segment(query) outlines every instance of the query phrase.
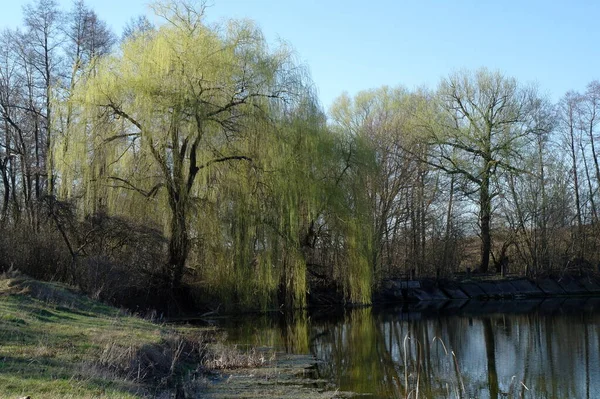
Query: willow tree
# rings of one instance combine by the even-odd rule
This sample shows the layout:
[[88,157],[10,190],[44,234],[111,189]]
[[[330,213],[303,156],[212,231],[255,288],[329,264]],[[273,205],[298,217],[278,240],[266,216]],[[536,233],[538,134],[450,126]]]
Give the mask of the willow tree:
[[199,271],[198,285],[208,295],[228,304],[240,304],[247,308],[267,308],[279,305],[290,307],[305,306],[307,288],[306,270],[309,257],[304,244],[320,206],[318,180],[314,176],[321,171],[322,153],[316,149],[324,137],[324,117],[316,105],[315,99],[308,97],[302,103],[270,108],[270,122],[247,127],[254,130],[252,135],[258,142],[251,162],[221,164],[218,170],[219,179],[218,188],[210,182],[211,191],[215,188],[215,193],[195,207],[206,218],[201,226],[197,226],[197,233],[203,239],[193,248],[189,263],[206,265]]
[[78,138],[69,138],[75,143],[68,154],[61,154],[61,183],[90,197],[86,211],[91,212],[89,204],[101,202],[109,212],[142,213],[163,223],[169,239],[168,258],[165,274],[171,287],[176,290],[181,284],[190,248],[190,237],[202,223],[202,216],[192,212],[199,198],[207,196],[222,175],[213,172],[222,165],[241,163],[253,164],[255,155],[267,140],[264,136],[270,131],[270,109],[278,103],[291,103],[303,88],[289,51],[284,48],[269,50],[260,30],[247,21],[233,21],[222,27],[210,27],[203,23],[203,7],[195,8],[184,2],[154,4],[153,10],[166,21],[158,29],[141,32],[124,41],[118,52],[97,62],[95,71],[80,88],[73,100],[85,110],[79,118]]
[[[352,100],[344,95],[338,99],[332,108],[332,116],[337,128],[341,129],[359,138],[370,148],[372,160],[362,165],[362,172],[368,175],[362,188],[368,197],[369,209],[365,210],[372,218],[373,243],[371,258],[373,269],[380,277],[387,273],[392,273],[392,269],[403,261],[398,255],[403,252],[402,245],[408,245],[404,262],[416,266],[416,271],[421,272],[425,263],[426,232],[429,215],[429,206],[433,201],[436,190],[428,181],[432,172],[425,162],[426,146],[419,142],[419,128],[414,126],[413,113],[422,97],[418,94],[409,93],[405,88],[390,88],[385,86],[377,89],[360,92]],[[402,235],[402,230],[406,230],[406,234]]]

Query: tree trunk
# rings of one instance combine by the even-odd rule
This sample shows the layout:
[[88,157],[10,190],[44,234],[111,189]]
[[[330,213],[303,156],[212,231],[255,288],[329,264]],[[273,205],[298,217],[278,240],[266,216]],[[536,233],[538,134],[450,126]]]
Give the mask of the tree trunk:
[[480,223],[481,245],[481,252],[480,271],[486,273],[489,268],[489,262],[491,250],[491,233],[490,229],[491,209],[491,198],[489,185],[490,181],[489,175],[486,170],[482,179],[480,190]]
[[414,274],[419,275],[420,271],[420,265],[419,263],[421,258],[420,253],[420,235],[419,237],[420,230],[418,201],[416,192],[418,188],[413,187],[410,200],[410,212],[411,234],[411,251],[410,268],[409,272],[413,278],[413,270],[414,270]]
[[592,184],[592,180],[589,169],[588,164],[587,158],[585,155],[585,150],[582,142],[580,141],[579,145],[581,151],[584,169],[585,174],[589,193],[589,198],[592,216],[591,222],[592,226],[597,222],[597,212],[594,197],[594,189]]
[[577,248],[577,252],[576,256],[580,259],[583,255],[583,247],[582,243],[583,239],[583,225],[581,211],[581,205],[579,187],[579,178],[577,168],[577,160],[575,142],[574,121],[570,121],[569,131],[570,137],[570,148],[574,188],[576,209],[577,231],[574,238]]
[[186,223],[186,218],[185,205],[181,202],[172,199],[172,211],[171,230],[169,246],[169,258],[167,274],[169,281],[170,287],[176,292],[181,286],[182,278],[189,250],[189,240]]
[[51,64],[49,44],[49,39],[47,35],[44,40],[44,65],[45,69],[44,74],[45,82],[45,86],[46,123],[46,131],[44,152],[43,156],[47,175],[47,192],[50,196],[54,195],[54,169],[51,146],[52,144],[52,136],[51,132],[52,126],[52,103],[51,99],[52,97]]
[[[548,253],[548,239],[547,226],[548,222],[547,217],[548,200],[546,190],[545,164],[544,161],[544,148],[540,137],[538,139],[538,156],[539,172],[541,195],[541,205],[540,209],[541,219],[538,225],[538,229],[540,230],[540,244],[538,247],[538,251],[536,255],[535,265],[540,265],[542,269],[547,269],[549,264]],[[534,273],[537,273],[537,268],[534,268]]]
[[[421,276],[426,265],[426,216],[425,193],[425,173],[421,170],[419,172],[419,200],[418,204],[419,210],[419,222],[418,226],[420,239],[420,251],[419,249],[420,255],[419,265],[420,269],[419,272]],[[422,169],[420,164],[419,169]]]
[[17,171],[15,166],[14,157],[11,161],[11,166],[9,171],[9,175],[11,190],[11,201],[12,217],[14,224],[20,219],[20,215],[21,209],[17,195]]
[[455,176],[451,175],[450,191],[448,204],[446,218],[446,225],[444,239],[444,245],[443,258],[440,263],[443,265],[445,273],[449,273],[453,263],[450,259],[450,237],[452,230],[453,199],[454,195]]
[[8,169],[10,161],[10,153],[11,145],[10,140],[9,127],[8,122],[5,121],[4,125],[5,137],[5,158],[0,160],[0,171],[2,175],[2,179],[4,188],[3,197],[2,209],[0,212],[0,221],[5,222],[7,218],[8,214],[8,207],[10,199],[10,183]]
[[0,224],[6,221],[8,213],[8,206],[10,198],[10,184],[7,169],[9,158],[7,157],[0,161],[0,171],[2,176],[2,180],[4,189],[3,194],[3,200],[0,212]]

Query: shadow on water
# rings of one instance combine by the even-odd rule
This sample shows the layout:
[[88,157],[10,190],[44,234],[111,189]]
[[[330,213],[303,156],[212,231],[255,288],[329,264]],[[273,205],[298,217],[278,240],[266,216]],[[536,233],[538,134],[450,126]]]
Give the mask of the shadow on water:
[[368,398],[478,398],[485,399],[514,398],[593,398],[600,390],[600,298],[585,298],[503,302],[499,301],[453,303],[429,307],[367,308],[344,311],[339,309],[315,312],[236,319],[220,323],[228,330],[230,341],[255,346],[272,347],[292,353],[311,354],[317,359],[315,370],[318,377],[331,381],[342,390],[359,393]]

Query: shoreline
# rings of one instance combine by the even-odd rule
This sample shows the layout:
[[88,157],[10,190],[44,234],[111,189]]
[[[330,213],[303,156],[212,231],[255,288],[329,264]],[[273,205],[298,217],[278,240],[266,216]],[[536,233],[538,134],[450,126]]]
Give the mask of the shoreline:
[[463,279],[445,280],[421,279],[408,280],[400,279],[390,279],[385,281],[374,302],[379,303],[401,303],[434,302],[454,300],[514,300],[538,298],[552,298],[589,297],[600,296],[600,277],[592,275],[585,276],[567,275],[559,277],[545,277],[537,279],[522,277],[496,278],[480,277],[474,274],[473,278]]
[[241,351],[235,345],[225,342],[218,329],[186,325],[158,324],[86,297],[73,288],[57,283],[39,281],[19,274],[0,276],[0,397],[7,398],[119,398],[183,398],[206,397],[213,399],[261,397],[266,398],[332,399],[350,396],[336,391],[334,386],[327,381],[314,379],[311,369],[317,361],[312,356],[287,354],[268,349]]
[[[157,324],[86,297],[73,288],[57,283],[43,282],[20,275],[0,277],[0,397],[63,398],[189,398],[201,396],[213,399],[258,397],[316,399],[353,397],[352,393],[338,391],[331,382],[316,378],[313,367],[318,362],[312,355],[277,352],[274,348],[249,348],[244,352],[222,338],[217,328],[186,324]],[[520,278],[492,280],[437,281],[433,280],[387,281],[387,288],[395,301],[385,301],[384,306],[400,306],[408,317],[435,316],[458,314],[491,314],[497,312],[521,312],[536,309],[552,312],[563,306],[583,309],[600,307],[600,280],[594,276],[565,276],[536,280]]]
[[222,370],[220,378],[211,381],[203,392],[203,398],[212,399],[241,399],[260,398],[267,399],[271,398],[286,399],[337,399],[354,397],[354,394],[337,390],[331,382],[317,378],[314,374],[314,366],[317,360],[309,355],[288,354],[281,352],[277,352],[274,359],[259,367]]

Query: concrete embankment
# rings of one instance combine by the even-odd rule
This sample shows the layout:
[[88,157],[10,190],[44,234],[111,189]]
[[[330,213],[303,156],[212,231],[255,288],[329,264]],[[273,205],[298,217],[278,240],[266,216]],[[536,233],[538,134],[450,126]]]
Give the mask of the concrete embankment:
[[487,279],[470,279],[461,281],[447,280],[412,280],[390,279],[385,282],[379,296],[380,300],[386,302],[406,302],[464,300],[515,299],[565,297],[575,297],[600,296],[600,277],[594,276],[586,276],[582,277],[565,275],[561,277],[546,277],[538,279],[517,278],[497,280]]

